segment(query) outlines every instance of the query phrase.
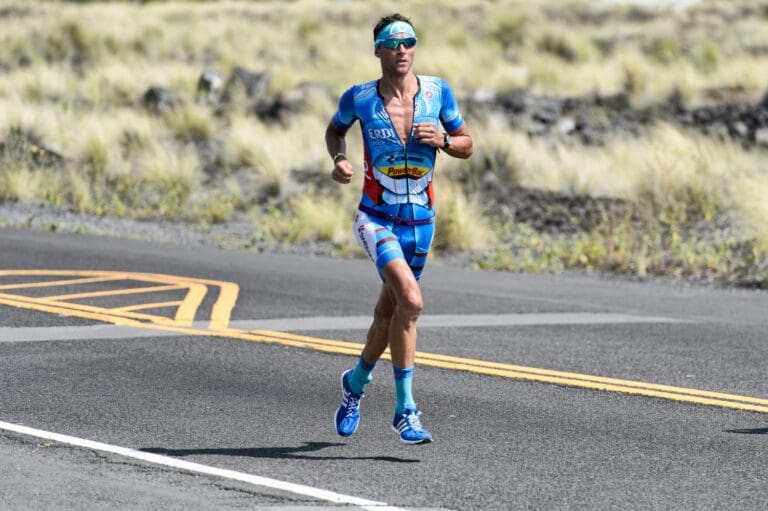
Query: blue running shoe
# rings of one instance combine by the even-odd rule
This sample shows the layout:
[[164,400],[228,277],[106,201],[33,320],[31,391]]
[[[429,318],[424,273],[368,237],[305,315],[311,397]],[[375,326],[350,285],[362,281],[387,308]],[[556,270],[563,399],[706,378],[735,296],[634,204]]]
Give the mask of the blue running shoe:
[[401,414],[396,414],[393,420],[392,427],[393,431],[399,436],[401,441],[408,444],[424,444],[432,442],[432,437],[430,433],[422,427],[419,418],[421,414],[418,410],[412,409],[407,409]]
[[364,393],[359,394],[355,394],[351,391],[348,381],[352,371],[351,369],[344,372],[341,377],[342,394],[343,396],[342,402],[335,414],[335,423],[337,431],[340,436],[347,437],[352,435],[356,430],[359,424],[360,418],[359,405],[360,407],[360,400],[364,395]]

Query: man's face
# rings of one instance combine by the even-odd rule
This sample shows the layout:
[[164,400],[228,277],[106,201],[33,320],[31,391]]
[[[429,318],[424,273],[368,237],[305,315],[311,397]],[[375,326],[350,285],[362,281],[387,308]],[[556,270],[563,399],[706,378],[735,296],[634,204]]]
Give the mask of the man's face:
[[[376,49],[374,54],[381,60],[382,69],[400,75],[405,75],[411,70],[415,51],[415,40],[407,33],[395,34]],[[397,46],[391,49],[390,46]],[[397,41],[402,39],[402,42]]]

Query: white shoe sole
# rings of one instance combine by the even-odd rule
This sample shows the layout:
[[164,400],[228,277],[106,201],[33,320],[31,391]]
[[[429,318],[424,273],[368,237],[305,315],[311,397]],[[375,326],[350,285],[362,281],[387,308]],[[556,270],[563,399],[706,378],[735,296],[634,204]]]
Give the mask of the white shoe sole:
[[401,442],[410,445],[421,445],[426,444],[434,442],[431,437],[416,441],[410,441],[403,439],[398,430],[393,426],[391,426],[392,431],[397,435]]

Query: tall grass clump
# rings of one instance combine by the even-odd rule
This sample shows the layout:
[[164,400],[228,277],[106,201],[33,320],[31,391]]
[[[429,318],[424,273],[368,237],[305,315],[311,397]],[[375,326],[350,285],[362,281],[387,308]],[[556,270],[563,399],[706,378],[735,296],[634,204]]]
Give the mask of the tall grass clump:
[[514,130],[506,118],[499,114],[492,114],[479,119],[470,119],[474,144],[474,152],[471,158],[467,160],[448,158],[439,158],[436,164],[438,174],[446,175],[464,187],[465,192],[472,193],[479,191],[488,177],[499,180],[505,186],[519,184],[519,167],[518,158],[528,160],[536,157],[537,152],[530,151],[532,142],[525,135]]
[[443,181],[436,186],[437,194],[438,213],[436,223],[436,236],[434,242],[435,249],[444,252],[473,251],[486,249],[495,238],[479,197],[465,195],[461,187],[449,181]]
[[327,241],[338,243],[344,242],[351,243],[351,221],[354,209],[354,203],[340,202],[337,197],[323,196],[312,194],[303,194],[297,196],[289,201],[285,209],[274,209],[266,215],[261,216],[255,220],[257,227],[268,241],[279,241],[291,243],[298,242]]
[[[328,171],[328,158],[322,139],[327,120],[323,118],[301,114],[279,124],[260,121],[256,118],[239,115],[234,116],[229,127],[222,135],[222,142],[224,146],[225,159],[231,168],[246,167],[257,173],[264,189],[270,197],[279,197],[286,193],[290,180],[291,170],[313,170]],[[356,146],[354,141],[351,146]]]
[[0,198],[7,201],[27,203],[51,203],[56,204],[60,203],[61,182],[56,173],[46,170],[36,168],[28,163],[4,164],[0,165]]
[[134,204],[143,198],[147,201],[140,210],[139,216],[167,218],[175,220],[184,219],[188,212],[187,206],[191,194],[199,188],[202,177],[201,163],[194,148],[185,145],[150,143],[139,156],[133,177],[143,197],[132,197]]
[[280,197],[285,193],[289,178],[290,168],[287,159],[283,159],[279,150],[280,144],[284,150],[289,148],[282,137],[274,141],[268,134],[270,130],[256,119],[248,117],[238,116],[233,121],[223,138],[226,160],[231,168],[244,168],[258,175],[260,187],[268,197]]
[[208,108],[189,103],[187,103],[181,106],[163,114],[162,118],[168,128],[179,141],[186,142],[202,142],[211,139],[216,131],[216,126],[212,115]]
[[529,13],[519,12],[509,12],[503,15],[489,19],[489,24],[486,29],[489,37],[492,41],[498,43],[505,52],[520,46],[525,42],[528,35],[527,28],[529,25],[530,17]]
[[539,50],[545,52],[552,54],[567,62],[573,62],[586,61],[591,59],[597,57],[597,50],[593,42],[579,34],[570,33],[567,29],[564,30],[547,32],[540,36],[536,45]]

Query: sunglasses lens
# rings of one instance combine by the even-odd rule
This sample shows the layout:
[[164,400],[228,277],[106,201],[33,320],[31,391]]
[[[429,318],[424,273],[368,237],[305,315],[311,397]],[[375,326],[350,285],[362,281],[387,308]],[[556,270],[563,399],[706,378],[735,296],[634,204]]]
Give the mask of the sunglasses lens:
[[381,45],[389,49],[397,49],[401,43],[406,48],[411,48],[416,45],[416,38],[390,38],[382,42]]

